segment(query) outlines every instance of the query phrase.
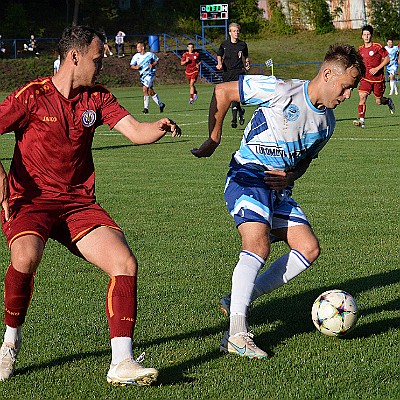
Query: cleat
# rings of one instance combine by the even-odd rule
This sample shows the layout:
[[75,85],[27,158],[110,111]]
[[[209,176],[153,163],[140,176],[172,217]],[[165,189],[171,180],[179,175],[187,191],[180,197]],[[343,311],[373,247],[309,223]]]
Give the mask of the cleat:
[[230,314],[231,295],[229,294],[219,299],[220,307],[221,311],[226,315],[229,316]]
[[22,344],[21,338],[19,338],[15,345],[8,343],[3,343],[0,350],[0,381],[3,381],[9,378],[13,375],[15,368],[16,359]]
[[394,114],[395,112],[395,106],[391,98],[388,98],[388,106],[391,114]]
[[143,361],[144,357],[144,352],[136,361],[132,358],[127,359],[115,365],[111,364],[109,370],[107,374],[107,383],[117,386],[135,385],[142,386],[148,386],[157,380],[158,375],[158,371],[153,368],[146,368],[141,365],[138,361]]
[[163,113],[165,106],[165,105],[163,102],[160,106],[160,113]]
[[231,124],[232,129],[233,128],[237,128],[237,121],[232,121]]
[[254,335],[250,332],[241,332],[231,336],[226,332],[221,342],[220,347],[220,351],[226,353],[230,353],[238,355],[242,357],[246,357],[252,359],[260,359],[267,358],[268,354],[256,346],[253,340]]
[[[193,101],[196,101],[198,97],[197,94],[194,94]],[[397,94],[397,93],[396,92],[396,94]]]
[[192,98],[189,99],[189,104],[193,104],[194,103],[194,99]]
[[143,114],[147,114],[149,112],[147,108],[144,108],[142,112]]
[[244,108],[240,114],[239,112],[239,123],[240,125],[244,125],[245,121],[244,116],[245,112]]
[[365,128],[365,124],[364,121],[356,120],[354,120],[353,123],[354,126],[357,126],[361,128]]

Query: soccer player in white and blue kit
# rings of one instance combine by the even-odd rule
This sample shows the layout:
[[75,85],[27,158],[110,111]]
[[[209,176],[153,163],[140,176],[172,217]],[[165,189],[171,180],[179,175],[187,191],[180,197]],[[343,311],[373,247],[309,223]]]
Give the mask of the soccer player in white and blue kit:
[[159,107],[161,113],[164,111],[165,105],[159,98],[158,94],[154,90],[153,84],[155,77],[156,68],[155,67],[160,59],[154,53],[145,51],[145,42],[137,42],[137,52],[132,58],[130,64],[131,68],[139,71],[140,79],[142,86],[144,97],[144,106],[143,113],[147,114],[148,112],[149,102],[150,96]]
[[[294,181],[304,174],[310,164],[332,135],[335,125],[334,108],[346,99],[350,98],[352,89],[356,88],[365,71],[365,66],[359,53],[350,45],[331,46],[316,77],[310,81],[277,79],[273,76],[241,76],[238,82],[227,82],[216,86],[210,105],[209,118],[209,137],[199,148],[191,150],[196,157],[210,157],[221,141],[223,121],[231,102],[240,100],[242,104],[258,105],[244,133],[240,148],[233,155],[225,186],[225,198],[228,210],[234,219],[242,241],[242,249],[232,276],[232,293],[220,300],[222,310],[231,315],[229,328],[221,342],[221,351],[251,358],[265,358],[268,354],[255,344],[247,323],[248,307],[253,300],[283,285],[308,268],[318,258],[320,250],[318,241],[302,209],[291,197]],[[258,274],[269,256],[271,241],[285,241],[290,248],[289,252],[273,262],[265,272]]]
[[385,48],[389,54],[390,61],[386,68],[386,70],[389,75],[390,92],[389,95],[393,95],[393,93],[398,96],[398,91],[396,83],[396,74],[398,69],[399,61],[399,45],[393,46],[393,39],[388,39]]

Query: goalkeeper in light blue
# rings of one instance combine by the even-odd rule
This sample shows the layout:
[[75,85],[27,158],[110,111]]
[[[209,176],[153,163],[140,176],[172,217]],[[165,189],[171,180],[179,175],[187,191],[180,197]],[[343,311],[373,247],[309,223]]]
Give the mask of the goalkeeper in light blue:
[[[310,81],[296,80],[281,80],[271,76],[241,76],[238,82],[226,82],[215,87],[209,110],[209,138],[198,148],[191,150],[196,157],[208,157],[212,155],[221,141],[223,121],[231,102],[240,100],[242,104],[258,106],[244,132],[239,150],[233,154],[225,185],[225,198],[227,207],[235,222],[242,241],[242,246],[238,262],[233,271],[231,293],[220,300],[222,310],[230,316],[229,328],[221,342],[221,351],[251,358],[265,358],[268,354],[255,344],[247,320],[248,307],[255,299],[280,287],[307,269],[318,258],[320,251],[319,243],[301,207],[291,196],[295,181],[302,176],[332,135],[335,125],[334,108],[351,96],[352,89],[357,87],[361,77],[365,75],[365,66],[359,53],[351,45],[336,45],[330,47],[316,77]],[[286,242],[290,250],[271,264],[264,272],[259,273],[269,256],[271,244],[274,240]]]

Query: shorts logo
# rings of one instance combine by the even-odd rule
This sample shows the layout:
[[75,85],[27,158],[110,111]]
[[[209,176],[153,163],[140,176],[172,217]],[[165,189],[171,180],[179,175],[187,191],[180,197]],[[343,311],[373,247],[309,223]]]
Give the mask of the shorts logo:
[[96,113],[92,110],[87,110],[83,113],[82,118],[82,123],[84,127],[89,127],[93,126],[96,120]]
[[283,114],[285,119],[289,121],[295,121],[299,118],[300,112],[299,108],[297,105],[293,104],[290,105],[285,109]]

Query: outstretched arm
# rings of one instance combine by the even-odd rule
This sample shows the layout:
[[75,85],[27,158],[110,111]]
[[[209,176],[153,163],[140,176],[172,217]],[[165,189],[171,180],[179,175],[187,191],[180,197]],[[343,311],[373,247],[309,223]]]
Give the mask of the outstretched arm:
[[132,115],[127,115],[118,122],[114,127],[118,131],[128,138],[132,142],[136,144],[149,144],[157,141],[163,137],[168,132],[172,132],[172,137],[181,136],[181,130],[176,123],[168,118],[163,118],[154,122],[139,122]]
[[240,101],[239,89],[237,80],[216,85],[211,101],[209,109],[208,125],[209,131],[209,138],[198,148],[192,149],[192,154],[198,157],[207,157],[211,156],[221,141],[223,121],[232,101]]

